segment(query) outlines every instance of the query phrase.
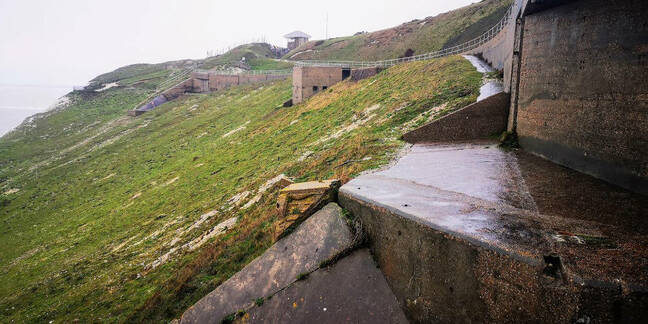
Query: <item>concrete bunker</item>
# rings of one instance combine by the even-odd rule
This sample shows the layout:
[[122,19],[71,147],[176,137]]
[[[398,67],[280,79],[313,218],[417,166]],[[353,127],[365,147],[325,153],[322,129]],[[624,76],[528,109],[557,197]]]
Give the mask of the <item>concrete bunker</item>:
[[356,81],[373,76],[383,70],[383,68],[374,67],[368,68],[354,69],[350,67],[311,66],[298,66],[293,69],[293,103],[298,104],[320,91],[326,90],[331,86],[343,80],[348,79]]

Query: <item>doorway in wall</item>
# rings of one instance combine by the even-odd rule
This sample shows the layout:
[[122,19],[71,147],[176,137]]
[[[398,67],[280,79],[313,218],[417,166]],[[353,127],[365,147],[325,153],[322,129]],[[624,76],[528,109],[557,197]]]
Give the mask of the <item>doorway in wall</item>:
[[343,80],[350,77],[351,73],[351,69],[349,68],[344,68],[346,69],[342,69],[342,80]]

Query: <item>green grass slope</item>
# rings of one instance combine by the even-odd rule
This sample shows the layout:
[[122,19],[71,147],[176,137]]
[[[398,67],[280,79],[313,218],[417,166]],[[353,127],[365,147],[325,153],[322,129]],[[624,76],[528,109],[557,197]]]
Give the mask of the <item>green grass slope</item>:
[[246,64],[253,70],[273,70],[288,69],[292,67],[291,63],[273,60],[279,56],[279,49],[267,43],[252,43],[238,46],[223,54],[205,59],[199,66],[201,69],[224,68],[230,67],[240,62],[244,57]]
[[446,48],[477,37],[498,22],[512,2],[511,0],[482,0],[484,1],[432,17],[405,23],[399,26],[383,30],[346,37],[335,38],[327,40],[311,41],[286,54],[283,58],[295,60],[378,60],[402,57],[408,49],[414,50],[413,55],[422,54]]
[[[334,178],[346,181],[363,171],[386,164],[404,144],[398,137],[407,130],[476,100],[482,76],[462,57],[398,65],[360,82],[344,81],[294,107],[280,107],[291,95],[291,81],[236,87],[225,91],[181,97],[137,118],[125,117],[125,111],[142,96],[142,90],[126,87],[112,88],[86,98],[75,98],[69,104],[0,139],[0,283],[0,322],[116,322],[161,321],[176,318],[187,308],[264,251],[271,243],[277,188],[262,189],[269,180],[282,173],[299,181]],[[217,226],[228,219],[228,226]]]

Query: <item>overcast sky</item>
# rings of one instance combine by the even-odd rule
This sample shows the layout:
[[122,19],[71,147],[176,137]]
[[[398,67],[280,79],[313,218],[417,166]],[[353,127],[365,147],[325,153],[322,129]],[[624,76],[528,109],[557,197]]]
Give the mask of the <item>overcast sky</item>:
[[204,58],[208,50],[217,50],[240,44],[263,39],[272,44],[285,46],[284,34],[301,29],[316,39],[325,39],[325,26],[327,11],[329,18],[329,37],[346,36],[359,31],[372,31],[394,26],[413,19],[431,16],[478,1],[476,0],[330,0],[326,1],[266,0],[227,1],[217,0],[0,0],[0,84],[39,85],[81,85],[95,76],[121,66],[136,63],[154,63],[185,58]]

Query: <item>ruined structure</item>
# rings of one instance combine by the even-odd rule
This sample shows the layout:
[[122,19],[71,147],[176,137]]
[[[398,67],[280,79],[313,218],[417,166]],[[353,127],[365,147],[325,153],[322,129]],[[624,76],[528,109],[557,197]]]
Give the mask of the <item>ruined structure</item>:
[[[520,1],[515,1],[507,19],[511,22],[489,41],[467,52],[480,55],[504,74],[504,93],[487,98],[404,135],[405,140],[418,144],[394,166],[374,174],[362,175],[340,188],[339,204],[361,219],[378,263],[411,322],[614,322],[618,323],[645,322],[648,317],[647,242],[648,224],[643,216],[648,212],[646,158],[648,154],[648,107],[645,99],[648,83],[643,75],[648,69],[648,29],[644,18],[648,10],[648,3],[641,1]],[[488,133],[506,128],[518,134],[521,151],[500,150]],[[573,168],[566,169],[550,161]]]
[[336,194],[340,184],[339,180],[327,180],[323,181],[317,181],[291,184],[281,190],[277,203],[277,216],[278,220],[274,223],[274,239],[276,240],[284,235],[286,231],[298,225],[302,221],[307,218],[326,204],[336,200]]
[[321,91],[327,90],[331,86],[339,82],[348,78],[355,81],[367,78],[375,75],[385,69],[380,67],[359,68],[355,68],[340,66],[298,66],[293,69],[293,104],[297,104],[302,102],[306,99]]
[[289,40],[287,46],[287,47],[289,51],[294,49],[304,44],[308,41],[311,36],[303,32],[299,31],[295,31],[293,32],[285,35],[283,36]]
[[188,79],[184,80],[156,95],[152,98],[139,105],[134,109],[128,112],[128,116],[138,116],[166,102],[177,98],[186,93],[203,93],[225,89],[234,86],[267,82],[289,78],[289,74],[284,71],[271,71],[251,72],[236,74],[220,72],[221,71],[193,71]]
[[314,67],[296,66],[293,70],[293,104],[298,104],[304,101],[304,100],[321,91],[327,90],[330,86],[350,77],[350,69],[348,69],[337,67]]
[[285,73],[282,71],[271,71],[267,73],[253,73],[227,74],[216,71],[197,71],[192,73],[192,92],[201,93],[220,90],[239,85],[269,82],[288,78],[289,74]]
[[[352,75],[355,67],[383,67],[409,60],[426,59],[460,53],[479,55],[504,74],[503,89],[402,136],[413,145],[397,163],[379,171],[358,176],[340,188],[337,202],[359,220],[375,260],[408,321],[418,323],[503,323],[643,323],[648,321],[648,161],[648,79],[644,78],[648,67],[648,2],[639,0],[515,0],[496,31],[491,30],[466,46],[406,59],[375,62],[301,62],[293,71],[293,101],[297,103]],[[277,295],[285,298],[265,307],[249,308],[252,320],[303,318],[311,320],[326,310],[312,308],[299,312],[287,302],[323,290],[320,276],[308,286],[297,284]],[[208,301],[219,293],[214,292],[184,314],[183,321],[221,310],[220,302]],[[522,150],[501,149],[493,136],[506,129],[518,135]],[[352,294],[366,289],[341,285],[332,290]],[[272,262],[266,269],[292,269]],[[239,285],[244,290],[265,284]]]

